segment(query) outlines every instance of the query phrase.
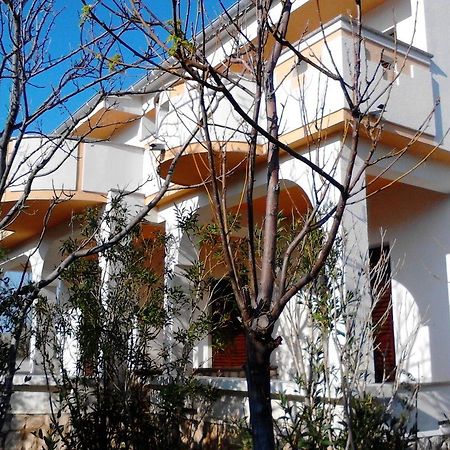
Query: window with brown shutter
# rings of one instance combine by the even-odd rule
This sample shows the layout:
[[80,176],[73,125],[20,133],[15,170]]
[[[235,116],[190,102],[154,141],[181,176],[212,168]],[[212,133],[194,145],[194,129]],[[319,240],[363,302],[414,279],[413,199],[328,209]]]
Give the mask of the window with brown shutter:
[[211,307],[212,318],[214,330],[212,336],[213,351],[212,352],[212,369],[240,369],[244,366],[246,358],[246,344],[245,335],[240,322],[238,319],[239,315],[230,283],[224,279],[215,283],[212,294]]
[[371,249],[370,252],[371,285],[373,302],[372,315],[374,358],[375,382],[391,381],[395,380],[396,368],[394,329],[392,306],[391,273],[389,255],[389,246],[385,245]]

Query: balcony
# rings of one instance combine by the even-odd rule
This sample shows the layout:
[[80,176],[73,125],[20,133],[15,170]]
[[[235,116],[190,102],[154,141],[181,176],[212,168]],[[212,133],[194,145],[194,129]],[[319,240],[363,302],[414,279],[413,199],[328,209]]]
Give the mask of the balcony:
[[[422,126],[434,108],[431,71],[431,55],[371,28],[363,28],[361,92],[365,89],[366,80],[373,80],[368,89],[369,97],[361,110],[375,110],[380,103],[388,105],[383,118],[385,132],[382,139],[386,139],[411,135]],[[330,135],[342,130],[348,117],[348,106],[339,83],[327,77],[314,68],[303,62],[298,65],[297,58],[290,52],[286,52],[282,57],[276,71],[278,109],[282,140],[295,148],[303,148],[313,134]],[[174,158],[184,148],[184,153],[174,170],[173,183],[189,185],[205,182],[212,176],[207,157],[206,139],[201,129],[195,133],[195,126],[201,122],[198,94],[194,86],[186,85],[161,101],[156,112],[158,136],[165,150],[161,153],[160,176],[165,177]],[[225,98],[219,98],[215,92],[208,92],[205,99],[209,113],[209,132],[215,157],[216,172],[221,174],[224,167],[227,174],[233,174],[243,169],[248,151],[247,139],[250,128]],[[353,26],[348,18],[340,16],[325,24],[324,29],[309,34],[299,45],[300,51],[319,64],[323,64],[332,72],[338,71],[350,84],[354,74],[355,58],[355,38]],[[236,83],[243,83],[244,89],[234,88],[234,96],[241,107],[252,115],[254,86],[251,81],[241,77]],[[265,154],[264,141],[260,140],[256,159],[263,159]],[[424,131],[424,135],[433,136],[435,132],[434,123],[430,121]],[[411,94],[420,91],[420,96]]]
[[[420,128],[434,109],[435,101],[432,88],[431,63],[432,55],[399,41],[390,36],[370,28],[363,28],[362,33],[363,41],[362,58],[361,93],[368,87],[368,100],[361,109],[371,111],[381,104],[387,105],[383,118],[385,130],[395,133],[412,133]],[[278,107],[281,118],[281,129],[285,142],[292,144],[298,141],[299,147],[305,138],[319,129],[329,135],[342,127],[345,120],[345,111],[348,106],[339,83],[329,78],[304,62],[297,64],[297,58],[290,54],[286,54],[276,69],[276,76],[278,88]],[[354,76],[356,39],[349,19],[341,16],[334,19],[319,30],[307,36],[304,42],[299,46],[299,50],[315,62],[336,73],[336,69],[350,85]],[[432,137],[436,131],[432,120],[423,131]],[[369,86],[366,80],[373,80]],[[420,91],[420,95],[412,94]]]
[[73,136],[103,140],[109,139],[113,135],[115,131],[139,119],[142,115],[142,109],[139,100],[130,96],[118,97],[111,96],[99,102],[87,117],[80,118],[72,133]]
[[[143,183],[143,162],[144,150],[133,146],[107,143],[80,143],[74,140],[67,140],[55,147],[56,141],[42,138],[30,137],[22,141],[11,173],[9,185],[2,200],[1,213],[3,218],[22,196],[30,171],[51,154],[50,162],[41,170],[32,183],[31,190],[20,213],[1,235],[1,247],[12,248],[29,239],[37,237],[42,230],[50,205],[52,209],[47,224],[48,229],[71,220],[72,215],[82,211],[88,207],[100,205],[106,201],[106,194],[112,189],[131,191],[138,189]],[[14,146],[14,141],[9,145]]]
[[[186,84],[174,91],[166,93],[159,101],[156,114],[157,122],[158,138],[164,149],[161,154],[159,169],[160,177],[166,177],[174,157],[183,151],[183,155],[179,158],[174,171],[172,182],[181,185],[194,185],[199,183],[208,182],[211,176],[211,169],[208,160],[208,148],[205,133],[198,125],[201,121],[200,94],[194,85]],[[204,97],[210,125],[208,132],[214,155],[216,173],[230,176],[245,170],[245,163],[248,153],[248,137],[249,127],[227,100],[214,91],[207,91]],[[242,77],[235,81],[238,85],[227,85],[244,111],[251,116],[254,99],[254,82]],[[265,150],[261,140],[257,146],[257,160],[264,158]]]

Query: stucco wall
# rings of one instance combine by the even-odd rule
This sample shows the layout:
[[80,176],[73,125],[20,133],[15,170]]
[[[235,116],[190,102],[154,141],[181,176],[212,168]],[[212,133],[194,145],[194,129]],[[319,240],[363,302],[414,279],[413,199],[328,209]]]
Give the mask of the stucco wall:
[[[405,381],[413,380],[423,384],[420,396],[421,428],[437,429],[437,420],[444,420],[444,415],[450,411],[450,349],[448,344],[450,338],[449,276],[450,236],[450,196],[404,184],[397,185],[370,198],[368,202],[370,245],[389,243],[391,251],[392,290],[397,363],[406,372],[401,378]],[[431,385],[427,383],[439,383]]]

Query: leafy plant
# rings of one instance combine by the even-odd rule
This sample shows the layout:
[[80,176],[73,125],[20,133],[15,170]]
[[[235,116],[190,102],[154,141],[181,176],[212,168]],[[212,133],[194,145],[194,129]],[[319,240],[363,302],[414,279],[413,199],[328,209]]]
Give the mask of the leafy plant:
[[[41,301],[37,307],[42,325],[40,339],[46,370],[58,387],[58,399],[50,433],[42,435],[42,439],[51,441],[66,449],[146,449],[189,448],[202,413],[215,398],[215,389],[202,384],[191,375],[190,360],[193,346],[208,332],[208,326],[203,323],[204,316],[200,314],[175,332],[169,348],[163,341],[164,327],[173,326],[173,317],[192,305],[190,296],[177,286],[167,287],[164,283],[164,267],[161,263],[169,243],[158,231],[140,228],[115,247],[95,257],[78,260],[71,265],[63,276],[67,291],[57,304]],[[91,211],[77,219],[79,234],[66,241],[62,251],[69,252],[83,240],[99,232],[98,212]],[[127,211],[118,203],[109,226],[119,229],[126,223]],[[61,419],[67,413],[69,417],[69,426],[61,427]]]

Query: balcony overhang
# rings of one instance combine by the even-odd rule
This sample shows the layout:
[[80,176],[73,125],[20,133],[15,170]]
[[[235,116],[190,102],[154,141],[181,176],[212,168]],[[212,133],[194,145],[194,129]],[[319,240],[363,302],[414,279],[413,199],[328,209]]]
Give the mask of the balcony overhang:
[[[357,17],[356,1],[352,0],[340,0],[336,1],[324,0],[300,0],[293,3],[293,7],[290,18],[286,36],[286,40],[293,43],[297,41],[306,35],[316,30],[320,30],[322,25],[342,15],[353,17]],[[363,15],[369,11],[383,4],[386,0],[365,0],[361,2],[361,9]],[[267,53],[271,49],[274,42],[273,37],[269,37],[266,49]]]
[[[289,219],[300,219],[306,216],[307,212],[311,209],[311,203],[305,192],[297,185],[287,180],[281,180],[280,184],[279,203],[279,211],[282,216]],[[253,215],[255,223],[262,227],[266,213],[266,195],[254,198],[252,205]],[[234,215],[239,215],[243,221],[240,225],[247,226],[246,219],[248,216],[248,203],[243,203],[230,208],[230,212]]]
[[[84,211],[88,208],[98,206],[106,202],[106,197],[101,195],[82,192],[65,193],[59,200],[55,200],[55,194],[50,191],[33,191],[26,200],[24,206],[0,236],[0,247],[7,249],[11,249],[31,239],[37,238],[45,229],[49,230],[63,223],[69,223],[73,216]],[[3,219],[20,198],[21,193],[15,192],[7,192],[2,199],[0,214],[0,219]]]
[[[424,158],[444,164],[450,165],[450,152],[440,147],[438,142],[434,140],[433,136],[426,133],[417,134],[417,131],[388,121],[383,121],[383,129],[379,139],[379,144],[384,144],[396,151],[407,149],[408,154],[413,155],[418,158]],[[320,119],[324,128],[319,132],[313,132],[316,128],[314,122],[281,135],[280,140],[290,146],[292,150],[303,153],[312,147],[316,146],[318,141],[323,142],[329,139],[343,138],[348,135],[348,127],[351,120],[351,113],[346,109],[342,109]],[[159,205],[167,205],[184,197],[194,191],[183,186],[195,185],[194,181],[201,183],[199,175],[195,173],[198,155],[186,153],[177,163],[173,188],[164,196]],[[174,156],[181,149],[173,149],[165,152],[165,156],[160,168],[160,175],[165,177]],[[286,202],[282,208],[286,210],[287,216],[292,215],[293,210],[286,198]],[[265,146],[260,146],[261,152],[257,159],[260,163],[265,157]],[[361,125],[361,139],[365,140],[369,138],[363,125]],[[203,148],[201,160],[205,167],[205,172],[208,167]],[[201,144],[193,144],[193,148],[186,149],[187,152],[198,149]],[[246,155],[241,155],[241,166],[245,167],[245,161]],[[286,152],[282,151],[281,158],[289,157]],[[190,183],[180,183],[181,177],[184,181],[190,179]],[[146,203],[152,200],[153,196],[146,198]],[[177,189],[176,184],[180,184],[181,188]],[[206,179],[210,176],[208,169]],[[198,185],[194,188],[202,187]]]
[[[204,183],[208,183],[211,178],[211,168],[208,159],[207,143],[192,143],[183,150],[183,147],[179,147],[168,150],[162,152],[162,161],[159,166],[159,173],[162,178],[166,178],[170,169],[173,160],[182,150],[183,153],[176,163],[173,171],[172,182],[179,185],[186,186],[193,186]],[[249,152],[249,144],[246,142],[228,142],[212,142],[215,168],[217,176],[231,176],[245,169],[247,159]],[[256,159],[258,163],[263,160],[266,154],[265,146],[258,144],[256,151]]]
[[74,128],[72,132],[73,136],[103,140],[108,139],[113,135],[115,131],[132,122],[143,115],[139,108],[122,98],[116,98],[112,97],[101,101],[88,116],[81,120]]

